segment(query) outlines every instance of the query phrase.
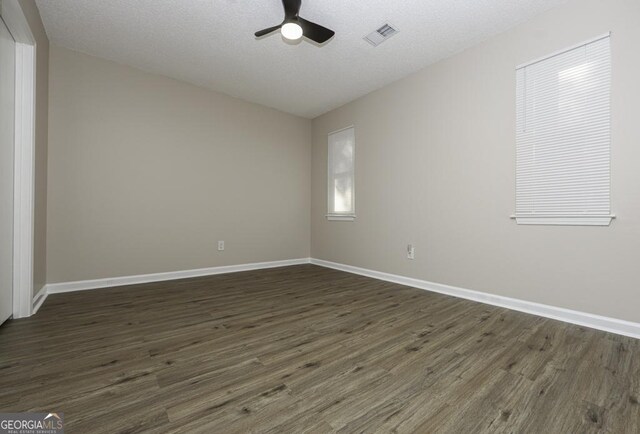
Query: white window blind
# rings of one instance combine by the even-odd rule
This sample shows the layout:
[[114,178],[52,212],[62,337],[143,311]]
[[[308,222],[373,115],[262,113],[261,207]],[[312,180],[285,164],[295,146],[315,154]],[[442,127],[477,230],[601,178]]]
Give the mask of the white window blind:
[[610,39],[608,35],[517,68],[517,121],[516,220],[520,224],[608,225],[611,221],[610,198],[610,84],[611,80]]
[[353,220],[355,217],[355,178],[354,174],[355,142],[355,134],[353,126],[329,134],[328,139],[328,213],[327,217],[331,220]]

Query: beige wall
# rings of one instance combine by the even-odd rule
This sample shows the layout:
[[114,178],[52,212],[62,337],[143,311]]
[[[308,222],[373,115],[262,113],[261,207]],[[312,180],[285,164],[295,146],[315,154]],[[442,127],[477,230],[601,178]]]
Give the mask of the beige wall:
[[49,53],[49,42],[38,10],[34,0],[20,0],[20,4],[23,11],[36,40],[36,114],[35,155],[35,199],[34,218],[35,222],[34,243],[34,276],[33,289],[34,295],[46,284],[46,254],[47,200],[47,145],[48,137]]
[[[173,80],[61,48],[52,45],[50,68],[50,105],[47,276],[50,283],[180,270],[225,265],[308,257],[310,248],[310,155],[311,125],[309,121]],[[217,252],[217,240],[226,240],[226,251]]]
[[[546,304],[640,322],[638,278],[640,247],[640,79],[640,25],[640,2],[636,0],[575,0],[476,47],[313,120],[312,226],[312,256],[318,258]],[[515,67],[524,62],[602,34],[612,30],[613,77],[612,104],[612,210],[620,217],[609,227],[565,227],[519,226],[509,219],[515,208]],[[356,130],[356,222],[326,222],[326,136],[329,132],[354,123]],[[408,242],[416,245],[416,260],[407,261],[405,251]]]

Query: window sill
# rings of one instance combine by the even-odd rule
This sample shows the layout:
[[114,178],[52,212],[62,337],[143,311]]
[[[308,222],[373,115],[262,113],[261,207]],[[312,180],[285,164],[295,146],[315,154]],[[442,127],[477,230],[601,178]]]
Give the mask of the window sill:
[[616,218],[616,215],[593,216],[543,216],[521,215],[512,215],[511,218],[515,220],[518,225],[559,225],[582,226],[610,226],[611,220]]
[[326,215],[327,220],[332,221],[354,221],[356,217],[355,214],[348,214],[350,215],[342,214],[330,214]]

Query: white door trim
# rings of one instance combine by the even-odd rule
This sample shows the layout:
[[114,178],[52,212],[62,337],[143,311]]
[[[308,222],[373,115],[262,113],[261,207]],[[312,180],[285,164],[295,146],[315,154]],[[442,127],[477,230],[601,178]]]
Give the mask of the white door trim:
[[18,2],[5,0],[0,2],[0,14],[16,42],[16,68],[15,83],[16,87],[15,108],[15,147],[14,186],[14,267],[13,318],[19,318],[32,315],[33,271],[34,208],[35,144],[35,93],[36,71],[36,43],[26,18]]

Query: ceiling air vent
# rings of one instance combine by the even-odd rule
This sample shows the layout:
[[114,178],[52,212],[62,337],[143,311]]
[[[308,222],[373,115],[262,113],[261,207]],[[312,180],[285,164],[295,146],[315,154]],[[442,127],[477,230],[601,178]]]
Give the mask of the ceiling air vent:
[[386,23],[379,28],[375,31],[371,33],[363,38],[372,45],[377,46],[389,38],[398,33],[398,30],[388,23]]

